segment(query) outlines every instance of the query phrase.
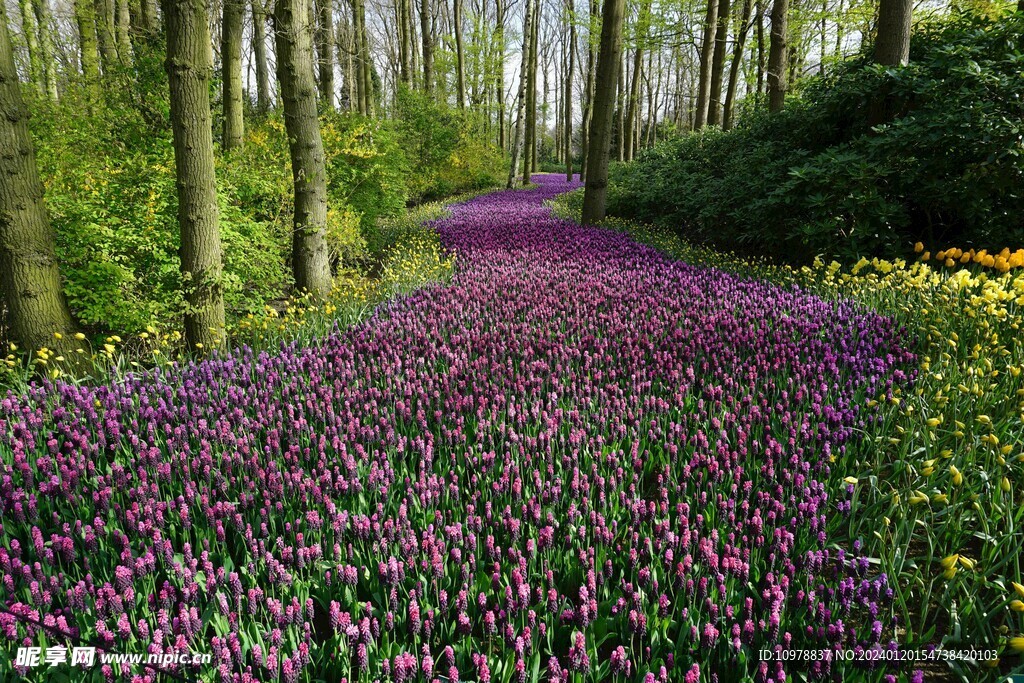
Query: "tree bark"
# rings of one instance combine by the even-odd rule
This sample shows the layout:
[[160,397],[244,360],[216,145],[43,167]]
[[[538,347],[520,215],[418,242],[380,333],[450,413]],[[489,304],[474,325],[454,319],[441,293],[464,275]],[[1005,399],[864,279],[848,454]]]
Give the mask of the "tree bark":
[[99,96],[100,63],[98,48],[95,8],[92,0],[75,0],[74,6],[76,23],[78,27],[80,46],[80,58],[83,80],[90,95],[90,100],[95,101]]
[[729,130],[733,125],[735,98],[740,68],[742,63],[745,44],[748,31],[752,6],[752,0],[744,0],[739,30],[736,38],[726,94],[722,124],[723,129]]
[[581,182],[585,182],[589,171],[589,134],[591,129],[593,102],[595,90],[596,69],[598,44],[594,39],[593,32],[600,18],[599,0],[590,0],[588,35],[588,55],[586,81],[586,87],[584,99],[583,125],[581,131],[581,167],[580,178]]
[[700,56],[700,65],[697,96],[693,128],[698,131],[707,123],[711,90],[711,73],[713,62],[717,29],[718,7],[719,0],[708,0]]
[[422,42],[423,82],[424,92],[428,94],[432,93],[433,83],[433,38],[431,6],[430,0],[421,0],[420,5],[421,38]]
[[129,0],[115,0],[114,4],[115,10],[115,36],[119,60],[126,65],[131,63],[131,16]]
[[874,49],[874,58],[877,63],[886,66],[897,66],[906,65],[909,60],[909,53],[912,13],[913,5],[912,0],[879,0],[877,34]]
[[717,25],[710,80],[710,90],[708,102],[708,109],[707,124],[714,126],[722,125],[722,89],[731,7],[730,0],[719,0]]
[[56,74],[56,65],[53,52],[53,32],[52,19],[48,0],[33,0],[33,9],[39,33],[39,53],[43,68],[43,75],[45,90],[50,100],[56,102],[59,98]]
[[522,182],[525,186],[530,183],[536,143],[536,120],[537,116],[536,95],[537,55],[538,28],[541,19],[539,0],[531,0],[534,6],[532,10],[533,18],[527,49],[528,53],[526,107],[526,127],[523,160]]
[[[636,28],[636,37],[637,43],[634,57],[633,72],[631,83],[626,117],[630,131],[636,124],[638,115],[639,95],[643,54],[645,46],[650,18],[650,0],[641,0]],[[627,161],[632,160],[634,155],[634,137],[631,133],[626,140],[624,155]]]
[[[335,105],[334,52],[333,48],[334,42],[334,7],[333,0],[318,0],[317,7],[317,29],[316,33],[319,95],[324,110],[333,110]],[[402,0],[404,4],[408,0]]]
[[622,47],[621,34],[626,0],[605,0],[602,25],[600,48],[597,65],[597,87],[594,100],[592,126],[589,142],[589,167],[582,213],[582,223],[589,225],[599,222],[605,216],[612,120]]
[[251,9],[253,25],[252,37],[256,77],[257,103],[257,111],[261,114],[265,114],[273,108],[273,99],[270,87],[270,74],[267,55],[266,42],[266,27],[267,15],[264,0],[251,0]]
[[509,173],[506,186],[510,189],[514,187],[517,175],[520,155],[523,146],[524,126],[528,80],[529,56],[531,43],[533,16],[533,4],[532,0],[527,0],[524,15],[523,38],[519,88],[516,100],[516,121],[512,143],[512,153]]
[[111,72],[117,60],[117,53],[115,40],[114,17],[114,0],[95,0],[96,31],[99,44],[99,48],[103,69],[105,75]]
[[181,268],[186,305],[185,322],[186,341],[192,348],[209,349],[221,345],[225,339],[225,319],[222,286],[222,260],[209,99],[209,79],[212,68],[209,58],[210,35],[204,0],[164,0],[164,18],[167,47],[166,68],[169,79],[171,119],[175,154],[178,201],[178,215],[181,237]]
[[400,73],[401,81],[407,86],[411,86],[412,82],[413,74],[411,62],[412,60],[412,29],[410,0],[398,0],[400,15]]
[[624,58],[620,54],[620,62],[618,71],[615,112],[616,114],[616,136],[617,142],[616,146],[617,160],[620,162],[624,161],[624,140],[626,131],[625,126],[625,104],[626,96],[625,69]]
[[504,152],[507,148],[507,130],[505,122],[505,81],[504,77],[505,57],[505,0],[495,0],[496,21],[494,37],[497,52],[496,65],[496,83],[495,87],[497,104],[498,128],[498,148]]
[[31,84],[35,87],[36,91],[40,93],[44,91],[45,85],[41,56],[39,52],[38,35],[35,16],[31,6],[30,0],[19,0],[19,7],[21,15],[22,28],[29,61],[29,76]]
[[244,131],[242,79],[241,66],[242,28],[244,9],[243,0],[223,0],[221,53],[222,67],[222,99],[223,113],[222,146],[225,153],[243,147]]
[[569,23],[569,31],[567,63],[563,100],[565,110],[563,117],[564,152],[566,167],[566,180],[571,182],[573,174],[572,123],[573,109],[572,105],[573,97],[572,85],[575,68],[576,32],[574,13],[574,0],[566,0],[566,16]]
[[463,45],[462,12],[462,0],[454,0],[453,30],[454,34],[456,48],[457,86],[457,91],[458,105],[460,109],[465,107],[466,91],[465,68],[465,59]]
[[778,112],[783,108],[787,89],[788,54],[787,44],[788,38],[788,24],[789,0],[774,0],[771,12],[771,26],[769,51],[767,71],[768,103],[770,112]]
[[[11,338],[29,352],[46,347],[62,351],[68,348],[76,329],[63,294],[55,247],[55,239],[47,214],[33,146],[28,127],[28,112],[22,97],[9,32],[5,6],[0,2],[0,290],[8,307]],[[64,339],[55,337],[58,332]]]
[[310,28],[304,20],[307,15],[306,0],[277,0],[274,15],[277,52],[277,71],[282,93],[286,129],[288,134],[295,195],[292,261],[296,289],[321,297],[329,293],[332,283],[326,237],[327,208],[325,156],[318,120],[315,79],[312,61],[312,38]]

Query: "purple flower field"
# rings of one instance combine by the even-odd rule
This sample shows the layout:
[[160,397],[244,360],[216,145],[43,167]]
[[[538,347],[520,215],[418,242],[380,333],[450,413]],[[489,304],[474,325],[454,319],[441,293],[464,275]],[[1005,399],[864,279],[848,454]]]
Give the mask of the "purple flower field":
[[[16,646],[97,645],[113,652],[212,652],[206,669],[175,668],[188,680],[233,681],[785,681],[788,674],[873,680],[907,671],[851,663],[763,661],[758,652],[777,647],[838,650],[894,647],[888,580],[830,536],[853,488],[830,473],[829,464],[874,416],[866,403],[911,380],[912,358],[891,321],[857,307],[674,261],[620,234],[554,219],[541,202],[574,186],[553,176],[538,176],[539,189],[488,194],[461,205],[435,226],[460,263],[454,281],[391,303],[365,322],[307,348],[287,348],[274,355],[245,352],[96,387],[50,384],[0,401],[0,628],[9,644],[0,658],[0,679],[11,680]],[[137,666],[122,677],[156,681],[158,670]],[[105,665],[94,674],[113,680],[123,675]]]

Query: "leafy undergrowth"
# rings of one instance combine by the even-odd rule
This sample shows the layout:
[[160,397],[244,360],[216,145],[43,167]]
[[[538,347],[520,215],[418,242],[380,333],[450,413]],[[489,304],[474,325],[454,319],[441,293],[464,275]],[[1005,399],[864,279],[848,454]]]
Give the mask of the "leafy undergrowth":
[[[901,643],[938,643],[950,649],[997,649],[1003,661],[950,662],[951,674],[968,681],[988,672],[987,667],[1004,672],[1022,669],[1018,651],[1024,649],[1024,574],[1020,563],[1024,544],[1024,380],[1021,376],[1024,365],[1024,272],[1000,268],[1000,258],[1013,266],[1015,254],[993,255],[953,248],[935,254],[921,253],[919,262],[865,260],[846,266],[816,260],[810,267],[794,268],[761,259],[745,258],[691,244],[670,230],[613,218],[604,224],[682,260],[810,291],[831,300],[851,299],[881,313],[908,330],[920,367],[913,388],[875,397],[884,416],[835,462],[834,471],[851,481],[836,539],[868,556],[877,570],[887,573],[895,593]],[[562,195],[552,203],[556,214],[578,218],[582,203],[582,192]]]

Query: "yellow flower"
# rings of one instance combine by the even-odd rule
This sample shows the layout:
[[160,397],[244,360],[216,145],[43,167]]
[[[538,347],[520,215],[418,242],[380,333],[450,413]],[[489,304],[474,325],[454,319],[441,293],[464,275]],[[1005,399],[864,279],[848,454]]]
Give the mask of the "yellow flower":
[[914,248],[915,253],[920,253],[924,250],[924,246],[922,242],[921,243],[920,241],[915,243]]
[[85,339],[86,337],[84,333],[79,332],[74,334],[74,338],[77,340],[81,341]]
[[943,568],[948,569],[955,566],[960,558],[960,554],[954,554],[943,558],[940,562],[940,564]]
[[958,487],[962,485],[963,481],[963,476],[955,465],[950,465],[949,471],[952,477],[952,481],[953,485]]
[[1009,640],[1009,646],[1014,650],[1018,652],[1024,652],[1024,637],[1014,637]]
[[1011,610],[1018,612],[1024,612],[1024,602],[1018,599],[1016,599],[1010,602],[1010,606]]

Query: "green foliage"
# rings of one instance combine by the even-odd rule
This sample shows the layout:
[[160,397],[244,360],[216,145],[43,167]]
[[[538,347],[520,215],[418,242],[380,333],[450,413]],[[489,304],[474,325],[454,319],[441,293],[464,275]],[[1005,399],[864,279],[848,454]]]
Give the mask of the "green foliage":
[[431,200],[459,193],[479,190],[499,185],[505,171],[504,160],[499,150],[473,133],[474,128],[468,114],[459,111],[422,93],[401,88],[396,98],[394,126],[407,156],[413,166],[406,179],[410,198],[415,201]]
[[[1020,146],[1022,105],[1019,97],[1024,16],[1017,14],[997,19],[963,15],[941,24],[925,24],[914,33],[908,67],[884,69],[871,63],[868,54],[838,65],[828,77],[812,79],[780,114],[748,113],[734,131],[707,130],[660,144],[614,174],[609,209],[616,214],[679,227],[693,240],[805,262],[817,254],[854,259],[863,255],[902,253],[913,243],[1000,246],[1024,242],[1024,149]],[[885,124],[869,127],[869,111],[880,93],[887,94]]]

